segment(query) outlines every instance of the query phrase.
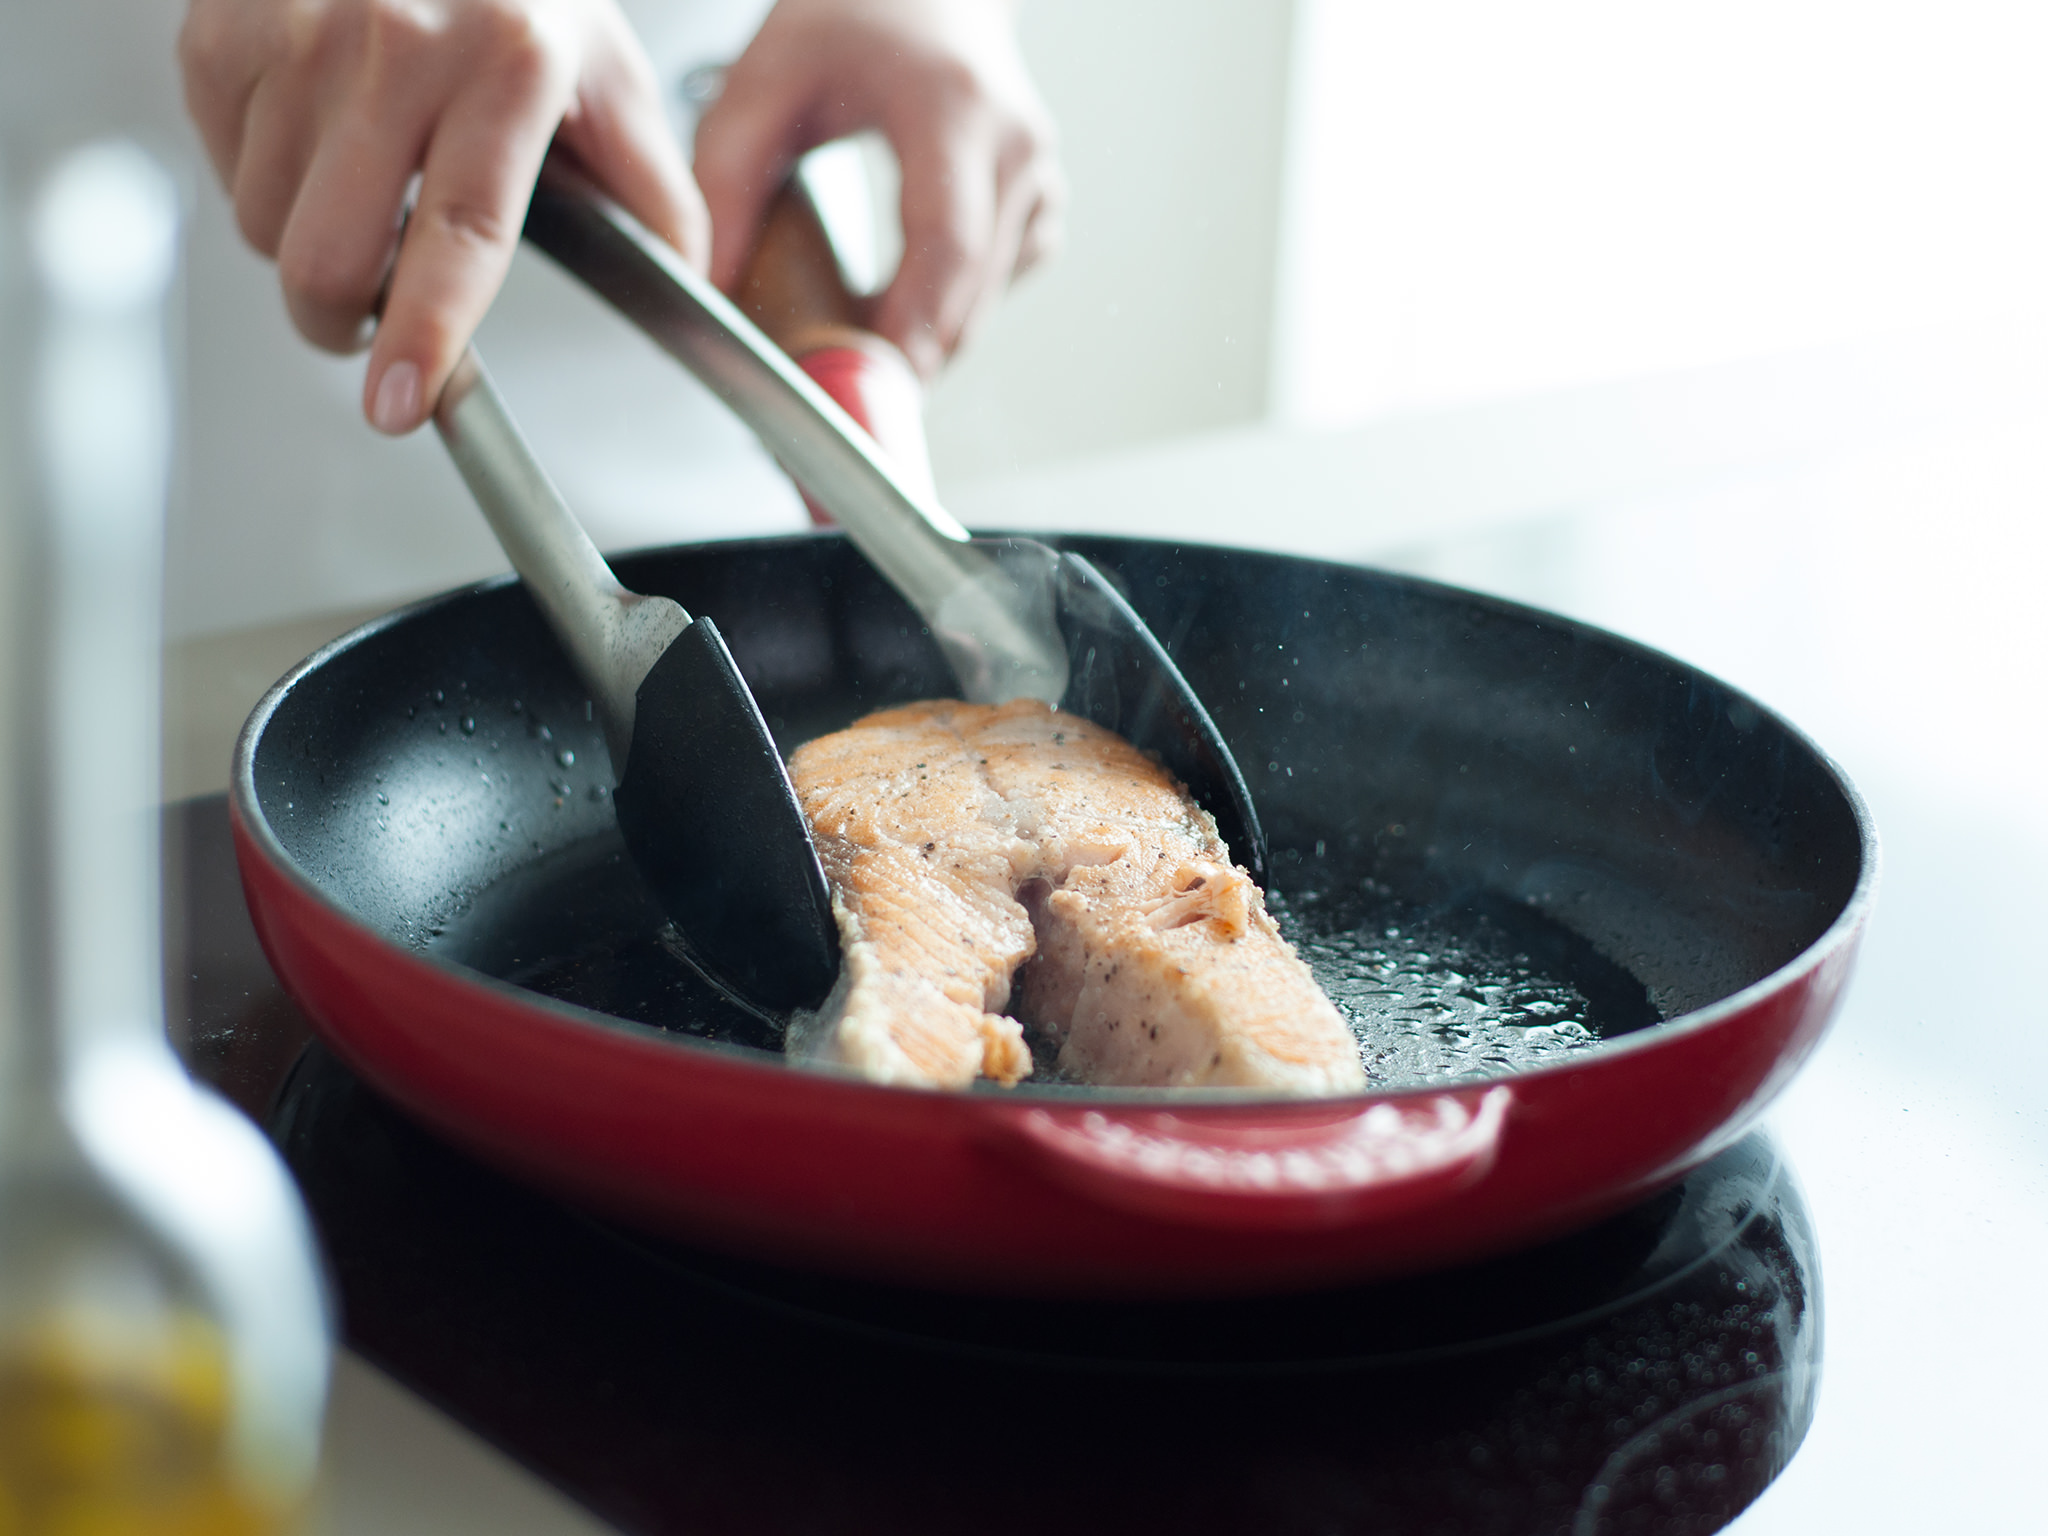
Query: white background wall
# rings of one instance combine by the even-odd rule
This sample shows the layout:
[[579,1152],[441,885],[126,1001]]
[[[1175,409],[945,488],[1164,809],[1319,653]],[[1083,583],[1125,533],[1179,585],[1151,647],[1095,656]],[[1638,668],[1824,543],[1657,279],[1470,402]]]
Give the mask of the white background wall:
[[[1432,0],[1030,0],[1022,12],[1026,51],[1063,129],[1072,191],[1067,252],[1001,308],[932,397],[931,433],[942,488],[966,516],[989,521],[1136,527],[1366,555],[1407,537],[1774,455],[2040,387],[2048,173],[2047,9],[2029,0],[1733,0],[1708,8],[1638,0]],[[11,93],[183,147],[195,196],[187,494],[172,530],[170,615],[183,636],[400,598],[498,568],[495,553],[431,441],[383,445],[353,419],[360,363],[313,359],[287,332],[269,268],[241,251],[178,119],[168,48],[178,0],[79,0],[75,7],[12,6]],[[524,268],[510,297],[550,323],[536,345],[490,334],[517,409],[607,543],[698,537],[795,520],[794,499],[715,410],[684,413],[686,384],[593,306]],[[733,464],[674,495],[633,449],[666,436],[696,462]],[[726,45],[706,34],[662,41],[675,55]],[[593,392],[576,380],[579,357],[613,386]],[[223,359],[262,355],[261,376]]]
[[1278,289],[1276,404],[1295,420],[1329,423],[1769,354],[1976,316],[2040,316],[2048,261],[2048,8],[2018,0],[1724,0],[1710,7],[1630,0],[1431,0],[1302,0],[1294,85],[1287,259]]
[[1256,419],[1267,410],[1294,4],[1286,0],[1031,0],[1022,9],[1023,42],[1035,76],[1060,125],[1071,191],[1067,248],[1058,261],[1026,280],[934,392],[929,425],[942,484]]
[[[2006,408],[2048,391],[2048,91],[2048,9],[2020,0],[1735,0],[1709,7],[1630,1],[1300,0],[1286,11],[1291,67],[1276,126],[1240,130],[1205,185],[1248,210],[1265,195],[1264,153],[1281,188],[1266,312],[1267,362],[1212,345],[1201,370],[1090,339],[1079,300],[1102,256],[1077,235],[1071,266],[1018,298],[940,394],[936,439],[947,492],[964,517],[997,526],[1114,528],[1367,558],[1460,528],[1579,506]],[[1117,226],[1116,269],[1184,275],[1186,240],[1156,216]],[[1086,364],[1066,369],[1093,414],[1086,430],[1060,434],[1049,336]],[[1181,7],[1189,28],[1278,25],[1279,8]],[[1103,32],[1099,18],[1047,10],[1035,39],[1042,58],[1056,19],[1070,49]],[[1080,99],[1081,78],[1048,56],[1048,78]],[[1088,145],[1075,164],[1084,188],[1107,151]],[[1232,408],[1198,418],[1192,403],[1205,389]],[[1131,196],[1127,165],[1110,170],[1109,195]],[[1239,91],[1240,118],[1269,96]]]

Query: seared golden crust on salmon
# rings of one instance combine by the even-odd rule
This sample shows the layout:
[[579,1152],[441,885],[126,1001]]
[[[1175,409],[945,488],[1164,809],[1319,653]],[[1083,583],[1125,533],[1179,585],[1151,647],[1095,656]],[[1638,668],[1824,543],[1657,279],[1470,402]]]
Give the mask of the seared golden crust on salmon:
[[1123,1085],[1264,1087],[1314,1095],[1354,1090],[1366,1082],[1353,1036],[1274,925],[1256,885],[1232,864],[1211,820],[1159,766],[1105,729],[1027,699],[996,707],[937,700],[881,712],[798,750],[790,770],[833,888],[845,962],[838,987],[818,1017],[792,1033],[793,1055],[837,1062],[879,1082],[962,1088],[981,1075],[1012,1085],[1032,1067],[1017,1019],[1044,1029],[1058,1047],[1061,1072],[1086,1082]]
[[805,744],[791,760],[792,777],[832,888],[844,959],[842,975],[816,1026],[797,1032],[796,1053],[840,1062],[876,1082],[961,1088],[981,1075],[1012,1084],[1030,1071],[1030,1056],[1017,1021],[1004,1016],[1013,972],[1035,948],[1031,924],[1013,894],[1035,856],[947,717],[921,706],[872,714],[852,728]]

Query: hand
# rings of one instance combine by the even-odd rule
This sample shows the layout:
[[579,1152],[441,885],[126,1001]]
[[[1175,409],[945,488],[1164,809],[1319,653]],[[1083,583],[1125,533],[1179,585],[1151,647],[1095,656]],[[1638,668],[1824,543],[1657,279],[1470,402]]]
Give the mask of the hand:
[[818,144],[874,127],[884,133],[901,163],[904,258],[895,279],[874,304],[870,325],[903,350],[923,377],[932,377],[1010,281],[1056,248],[1064,192],[1050,120],[1029,79],[1016,44],[1012,0],[779,0],[749,48],[728,72],[724,90],[697,130],[695,166],[714,224],[712,278],[730,293],[737,286],[757,235],[764,207],[798,156]]
[[[707,213],[665,116],[652,68],[614,0],[193,0],[178,45],[189,107],[250,244],[276,258],[289,312],[305,337],[330,351],[357,351],[374,332],[363,397],[365,416],[386,433],[407,433],[426,419],[458,357],[504,280],[542,159],[556,134],[598,182],[649,227],[702,267],[710,246]],[[414,174],[421,175],[417,202],[399,244],[404,202]]]

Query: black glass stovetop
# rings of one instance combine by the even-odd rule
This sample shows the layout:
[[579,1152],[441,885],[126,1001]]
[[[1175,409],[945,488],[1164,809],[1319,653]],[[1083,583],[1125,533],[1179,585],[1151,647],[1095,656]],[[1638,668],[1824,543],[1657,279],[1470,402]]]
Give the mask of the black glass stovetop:
[[1804,1202],[1768,1139],[1753,1135],[1662,1195],[1591,1230],[1527,1253],[1445,1273],[1333,1292],[1222,1303],[1074,1304],[950,1297],[752,1265],[615,1228],[475,1163],[384,1102],[316,1044],[261,959],[240,898],[221,799],[175,806],[168,821],[167,945],[173,1027],[194,1070],[267,1124],[304,1190],[324,1244],[346,1344],[626,1532],[801,1533],[1048,1532],[1614,1536],[1718,1531],[1754,1498],[1796,1450],[1812,1415],[1821,1339],[1817,1262]]

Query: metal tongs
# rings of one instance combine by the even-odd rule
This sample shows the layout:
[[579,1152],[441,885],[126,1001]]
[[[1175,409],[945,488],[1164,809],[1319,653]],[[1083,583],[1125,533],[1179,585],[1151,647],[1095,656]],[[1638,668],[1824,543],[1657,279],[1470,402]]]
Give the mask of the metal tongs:
[[[1157,756],[1213,815],[1233,854],[1263,881],[1266,844],[1243,777],[1210,717],[1164,649],[1110,582],[1086,559],[1032,540],[972,538],[933,498],[911,489],[865,431],[706,279],[556,155],[544,169],[527,216],[525,237],[618,310],[726,402],[924,620],[970,701],[995,703],[1028,696],[1095,721]],[[562,580],[561,568],[531,572],[502,527],[499,534],[596,692],[608,689],[627,725],[613,744],[621,825],[639,866],[701,960],[744,993],[782,1007],[816,1004],[837,972],[836,935],[823,880],[787,778],[758,714],[708,620],[656,616],[616,584],[585,537],[573,561],[590,581],[610,581],[614,635],[572,640],[534,577]],[[464,367],[436,415],[464,473],[489,511],[488,474],[464,454],[463,412],[510,423],[494,396],[475,408],[480,370]],[[689,687],[662,689],[650,709],[649,685],[679,670],[662,648],[697,631]],[[718,702],[717,718],[693,719],[690,688]],[[692,757],[697,769],[681,775],[651,761],[656,754]],[[634,794],[636,775],[661,783],[660,795]],[[735,815],[734,795],[745,795],[751,815]],[[620,637],[639,627],[638,649]]]

